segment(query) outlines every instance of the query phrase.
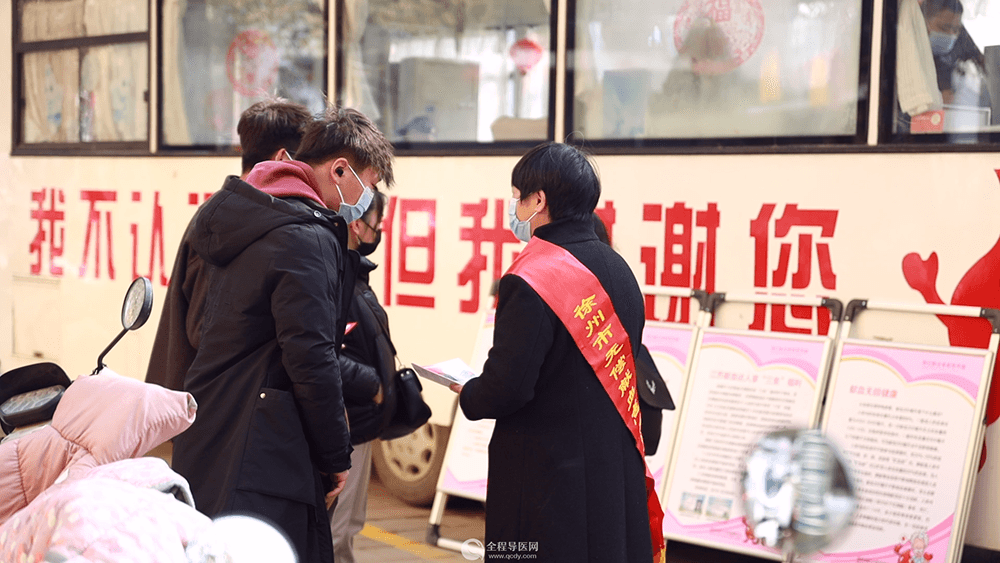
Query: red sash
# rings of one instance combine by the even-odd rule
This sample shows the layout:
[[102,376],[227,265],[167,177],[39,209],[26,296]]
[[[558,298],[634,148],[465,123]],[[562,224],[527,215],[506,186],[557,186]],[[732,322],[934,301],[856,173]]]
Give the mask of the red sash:
[[515,275],[526,281],[555,313],[566,328],[595,373],[632,435],[644,465],[651,538],[653,544],[654,560],[665,562],[665,543],[662,532],[663,511],[655,491],[654,480],[644,460],[645,449],[642,437],[639,401],[636,386],[636,371],[629,337],[615,311],[611,300],[596,276],[564,248],[533,236],[506,273]]

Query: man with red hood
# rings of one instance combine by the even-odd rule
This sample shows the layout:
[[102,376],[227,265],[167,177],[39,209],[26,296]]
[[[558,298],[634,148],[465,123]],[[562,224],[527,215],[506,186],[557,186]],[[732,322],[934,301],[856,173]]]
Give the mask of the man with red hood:
[[347,250],[347,225],[362,215],[373,198],[372,186],[392,183],[392,145],[365,115],[353,109],[332,108],[306,125],[294,159],[259,162],[244,180],[230,175],[221,189],[197,210],[183,238],[165,307],[176,308],[178,301],[200,318],[161,324],[158,331],[171,333],[175,342],[187,339],[188,351],[169,355],[160,369],[185,372],[183,386],[199,403],[199,413],[191,428],[174,439],[173,468],[189,480],[197,508],[212,517],[225,513],[247,513],[267,520],[287,535],[302,562],[329,562],[334,560],[326,510],[344,484],[350,467],[350,437],[344,409],[338,358],[358,258]]
[[[145,381],[178,391],[184,391],[184,378],[196,351],[188,337],[188,333],[199,334],[203,311],[190,306],[204,303],[204,293],[208,286],[208,277],[198,275],[203,262],[185,246],[181,244],[174,263],[174,271],[171,279],[184,280],[183,288],[178,281],[168,287],[160,320],[161,328],[156,335]],[[300,104],[276,97],[254,103],[242,113],[237,126],[241,152],[241,179],[245,180],[256,164],[270,160],[291,160],[302,139],[304,126],[313,120],[309,110]],[[171,330],[170,326],[183,326],[192,323],[185,331]]]

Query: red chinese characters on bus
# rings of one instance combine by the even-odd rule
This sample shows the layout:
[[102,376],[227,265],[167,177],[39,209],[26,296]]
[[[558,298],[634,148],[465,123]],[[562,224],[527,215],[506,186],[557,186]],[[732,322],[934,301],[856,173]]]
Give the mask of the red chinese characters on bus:
[[[86,277],[90,271],[95,279],[100,279],[104,273],[111,281],[117,277],[114,256],[114,225],[112,212],[121,205],[129,205],[119,201],[118,192],[113,190],[80,190],[80,200],[87,206],[86,229],[82,236],[66,236],[64,225],[67,219],[65,190],[56,188],[45,188],[30,193],[35,207],[31,212],[31,219],[38,222],[38,229],[28,249],[36,258],[29,268],[32,275],[42,275],[44,262],[44,251],[48,249],[49,259],[48,274],[58,277],[63,275],[62,261],[64,257],[66,240],[83,242],[78,269],[80,278]],[[145,276],[165,286],[169,283],[165,269],[164,224],[163,210],[159,192],[154,192],[151,214],[148,221],[138,221],[130,224],[132,269],[132,277]],[[150,246],[148,272],[139,273],[139,264],[146,256],[140,257],[141,240],[147,228]],[[118,210],[126,213],[130,217],[144,217],[144,209],[131,208]],[[143,193],[134,190],[130,195],[131,204],[143,203]]]
[[[132,258],[133,266],[132,271],[133,279],[142,275],[152,280],[156,280],[155,266],[159,266],[159,281],[161,285],[167,286],[169,282],[165,268],[163,221],[163,209],[160,202],[160,193],[155,191],[151,221],[147,223],[150,227],[150,239],[149,268],[147,273],[143,274],[138,273],[139,256],[138,252],[139,248],[140,223],[131,223],[130,228],[132,239]],[[142,192],[133,191],[131,200],[135,203],[142,203]],[[142,216],[138,214],[132,216]]]
[[[97,207],[99,202],[115,202],[118,194],[114,191],[88,190],[80,190],[81,201],[89,202],[89,209],[83,254],[79,270],[81,279],[86,275],[92,237],[94,242],[94,276],[100,279],[101,271],[101,213]],[[111,210],[104,210],[104,230],[106,241],[105,248],[108,275],[111,280],[115,279],[115,272],[113,256],[113,235]]]
[[[661,261],[660,249],[654,246],[640,246],[640,259],[644,267],[644,285],[701,289],[709,293],[715,291],[717,233],[720,223],[720,214],[716,203],[708,203],[703,210],[695,210],[686,206],[684,202],[677,202],[669,207],[658,204],[643,204],[642,221],[662,223],[664,232]],[[689,322],[690,314],[689,299],[670,298],[667,316],[659,319],[655,316],[653,296],[646,296],[646,319],[651,320],[664,320],[674,322]],[[662,262],[662,269],[657,277],[657,262]]]
[[[460,240],[472,242],[472,256],[458,274],[458,287],[471,285],[469,298],[460,301],[459,310],[464,313],[476,313],[479,309],[481,290],[482,274],[487,268],[487,256],[482,253],[484,244],[492,244],[492,271],[489,278],[490,284],[499,279],[504,271],[503,244],[516,244],[520,249],[520,242],[506,226],[507,216],[506,205],[509,200],[494,199],[493,227],[483,227],[483,222],[488,213],[489,203],[487,199],[482,199],[477,203],[461,204],[461,216],[472,218],[472,227],[460,227]],[[518,254],[513,251],[511,261]]]
[[[434,279],[435,268],[436,212],[436,201],[427,199],[406,199],[393,196],[389,201],[384,218],[383,225],[385,245],[385,262],[384,303],[427,308],[435,308],[435,297],[426,295],[416,295],[409,293],[424,285],[428,291]],[[396,299],[392,300],[393,290],[393,265],[398,261],[397,276],[400,285],[405,289],[406,293],[402,293],[397,290]],[[414,265],[422,256],[425,260],[422,268]],[[395,238],[394,233],[398,225],[399,236]],[[394,246],[398,239],[398,251]]]
[[[829,243],[834,235],[838,210],[800,210],[797,204],[786,204],[780,217],[774,220],[773,235],[775,241],[779,241],[776,267],[770,271],[769,252],[772,246],[770,225],[776,204],[763,204],[757,218],[750,222],[750,234],[754,241],[754,287],[771,290],[784,290],[791,295],[826,294],[836,289],[836,275],[833,270]],[[785,305],[771,305],[771,331],[811,334],[812,328],[801,326],[788,326]],[[793,320],[808,321],[813,319],[813,306],[790,306],[788,312]],[[762,331],[766,326],[767,306],[759,303],[755,308],[755,317],[749,328]],[[819,308],[816,320],[817,334],[825,335],[829,332],[830,314],[826,308]],[[813,258],[814,254],[818,273],[818,280],[813,278]],[[794,249],[795,271],[789,275]],[[818,233],[818,240],[813,240]]]
[[617,215],[614,206],[613,201],[606,201],[603,207],[598,207],[594,210],[604,225],[608,235],[609,242],[613,245],[614,239],[613,230]]
[[29,246],[29,252],[35,255],[35,260],[30,267],[30,274],[35,275],[40,275],[43,267],[43,251],[47,245],[49,259],[49,273],[54,276],[62,276],[63,268],[59,263],[64,251],[65,236],[63,223],[65,219],[65,213],[61,208],[65,203],[65,195],[63,189],[51,188],[42,188],[40,191],[31,191],[31,200],[37,205],[36,209],[31,210],[31,219],[38,222],[38,229]]

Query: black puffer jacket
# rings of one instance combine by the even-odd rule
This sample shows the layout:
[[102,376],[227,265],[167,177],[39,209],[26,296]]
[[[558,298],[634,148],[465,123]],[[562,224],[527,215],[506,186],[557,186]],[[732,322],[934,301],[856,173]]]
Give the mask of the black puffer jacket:
[[[342,394],[338,354],[346,316],[342,306],[349,298],[351,285],[341,283],[356,276],[356,261],[346,249],[346,225],[342,217],[306,197],[275,197],[231,176],[220,190],[198,209],[182,241],[152,355],[164,364],[150,366],[150,373],[162,369],[169,379],[183,373],[183,387],[196,398],[200,408],[193,426],[174,439],[173,468],[189,480],[198,509],[211,516],[233,510],[263,511],[290,536],[302,561],[332,561],[327,524],[320,473],[335,473],[349,469],[351,448]],[[311,170],[290,164],[283,180],[307,187],[314,183]],[[182,322],[193,314],[198,315],[198,323]]]
[[[355,323],[346,334],[340,357],[345,402],[347,409],[352,444],[361,444],[375,439],[390,422],[396,406],[396,389],[392,378],[396,370],[395,361],[395,350],[390,338],[388,317],[369,284],[369,274],[378,266],[362,256],[354,286],[353,296],[348,312],[348,323]],[[376,404],[373,399],[381,384],[383,397],[381,404]]]

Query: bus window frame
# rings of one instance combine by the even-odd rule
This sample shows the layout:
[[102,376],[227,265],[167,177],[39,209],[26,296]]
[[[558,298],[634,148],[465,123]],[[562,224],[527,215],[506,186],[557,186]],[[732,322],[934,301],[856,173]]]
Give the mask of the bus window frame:
[[[12,20],[12,114],[11,129],[12,135],[11,156],[148,156],[152,154],[149,145],[151,123],[150,96],[152,85],[152,68],[147,70],[143,99],[147,107],[147,114],[145,138],[140,141],[92,141],[41,143],[28,143],[24,141],[24,115],[26,104],[23,92],[24,56],[30,53],[74,49],[78,51],[88,48],[133,43],[145,43],[148,58],[151,49],[150,32],[152,13],[147,9],[146,32],[137,32],[81,36],[67,38],[24,42],[21,36],[21,13],[23,0],[12,0],[11,10]],[[153,9],[158,3],[151,3]]]
[[994,152],[1000,149],[1000,132],[962,133],[963,138],[976,137],[974,142],[948,142],[949,133],[913,134],[894,132],[897,98],[896,83],[896,29],[898,18],[898,2],[888,0],[884,2],[881,36],[881,69],[891,69],[880,74],[880,101],[878,111],[878,147],[891,147],[891,152]]
[[[606,155],[708,154],[803,153],[852,152],[872,148],[867,142],[871,96],[869,85],[871,81],[871,49],[873,29],[874,0],[861,0],[861,33],[859,49],[859,93],[868,94],[863,98],[859,97],[857,104],[858,113],[855,133],[851,135],[822,135],[800,136],[663,138],[602,139],[594,138],[577,140],[595,154]],[[576,50],[576,30],[577,0],[567,0],[566,49],[567,63],[574,58]],[[574,121],[575,93],[575,78],[572,64],[567,64],[564,111],[567,130],[572,130]]]
[[[156,135],[157,146],[155,156],[185,157],[238,157],[242,154],[238,138],[232,144],[224,145],[197,144],[177,145],[168,143],[164,137],[164,129],[159,126],[164,120],[164,89],[166,81],[162,79],[161,72],[163,67],[162,60],[164,50],[163,41],[164,35],[161,31],[158,35],[156,49],[157,102],[156,113],[157,130]],[[343,0],[323,0],[323,8],[324,32],[323,45],[330,46],[330,3],[336,2],[338,9]],[[327,48],[322,67],[323,71],[322,83],[328,87],[330,82],[329,71],[329,63],[330,53]],[[163,11],[160,7],[160,2],[155,2],[158,30],[164,30]],[[339,53],[341,49],[339,43],[335,49]],[[342,14],[338,10],[337,15],[338,21]],[[341,35],[337,35],[338,42]]]
[[[239,155],[238,145],[167,145],[162,142],[163,81],[160,75],[162,67],[162,33],[154,43],[151,39],[153,17],[162,30],[162,11],[158,2],[150,2],[146,31],[24,42],[21,38],[21,0],[12,0],[12,31],[11,156],[179,156],[230,157]],[[976,133],[974,142],[948,142],[946,134],[915,134],[893,133],[896,98],[895,69],[896,47],[895,34],[899,4],[892,0],[883,0],[880,35],[880,66],[878,106],[874,124],[870,118],[871,93],[858,101],[857,129],[855,135],[721,138],[671,138],[581,139],[573,137],[574,73],[571,62],[575,53],[577,0],[551,3],[549,56],[555,55],[549,70],[549,102],[546,139],[483,142],[395,142],[397,156],[516,156],[541,142],[550,141],[556,136],[557,111],[561,112],[568,142],[580,143],[596,155],[745,154],[996,152],[1000,146],[1000,132]],[[27,53],[65,49],[79,49],[123,43],[145,43],[152,63],[147,73],[144,100],[147,105],[146,139],[142,141],[24,143],[23,59]],[[859,50],[859,91],[868,92],[872,79],[873,14],[876,0],[862,0],[861,43]],[[344,88],[345,47],[339,38],[344,37],[344,0],[333,0],[335,12],[334,69],[333,91],[339,100]],[[559,26],[562,6],[566,6],[565,58],[559,59]],[[564,73],[563,106],[557,107],[557,76]],[[150,94],[155,86],[158,93],[155,114],[151,104]],[[869,144],[867,138],[871,127],[875,128],[876,144]],[[327,75],[323,83],[330,84],[329,62],[323,66]],[[154,151],[150,143],[155,125],[157,143]],[[329,22],[330,1],[326,1],[325,14]]]
[[[558,46],[559,2],[554,0],[550,3],[549,34],[549,57],[550,55],[546,137],[542,139],[510,140],[485,142],[460,141],[432,142],[393,141],[394,155],[399,156],[521,156],[527,150],[539,144],[552,140],[555,136],[556,96],[556,79],[561,69],[557,54]],[[338,105],[342,102],[345,87],[346,65],[346,55],[344,43],[340,39],[346,36],[345,0],[334,0],[336,4],[335,83],[333,88]]]

